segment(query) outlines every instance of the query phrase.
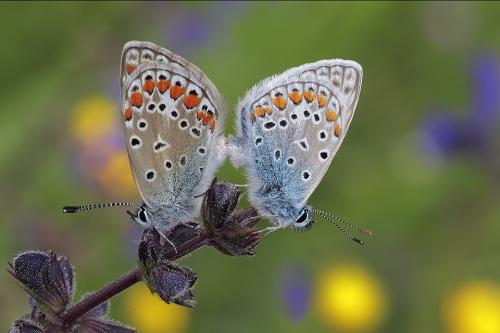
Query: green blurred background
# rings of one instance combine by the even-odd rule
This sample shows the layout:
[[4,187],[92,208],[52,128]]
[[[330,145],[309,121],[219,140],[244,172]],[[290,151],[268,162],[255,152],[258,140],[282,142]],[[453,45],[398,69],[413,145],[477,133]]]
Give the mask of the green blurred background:
[[[228,106],[234,106],[247,89],[263,78],[301,64],[327,58],[354,59],[364,67],[364,78],[360,101],[348,135],[332,166],[310,200],[313,206],[329,211],[375,232],[363,248],[350,242],[329,223],[319,222],[308,232],[279,231],[263,240],[254,258],[229,258],[207,247],[182,261],[198,273],[197,308],[188,311],[174,305],[165,306],[138,285],[112,300],[112,317],[148,332],[429,332],[500,333],[500,174],[498,122],[500,111],[499,83],[500,3],[339,3],[289,2],[267,3],[161,3],[151,2],[33,3],[0,3],[1,72],[0,153],[1,172],[0,261],[4,265],[22,249],[50,249],[68,256],[77,269],[78,296],[101,287],[133,266],[139,231],[132,225],[124,211],[111,209],[70,216],[61,214],[62,205],[125,200],[140,202],[132,181],[116,111],[119,100],[119,64],[122,45],[129,40],[150,40],[175,52],[201,67],[223,94]],[[24,293],[4,269],[0,276],[0,327],[5,328],[28,309]],[[244,172],[225,164],[218,173],[219,178],[238,183],[245,183]],[[234,111],[226,123],[227,133],[233,133]]]

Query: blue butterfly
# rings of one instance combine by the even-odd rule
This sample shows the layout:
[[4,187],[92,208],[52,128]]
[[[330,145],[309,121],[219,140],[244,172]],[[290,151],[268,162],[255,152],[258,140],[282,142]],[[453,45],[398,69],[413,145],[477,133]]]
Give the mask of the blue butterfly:
[[[333,218],[361,232],[370,233],[330,214],[313,208],[307,204],[307,200],[321,181],[345,137],[353,116],[360,92],[362,79],[362,68],[357,62],[343,60],[324,60],[290,69],[279,75],[266,78],[251,89],[237,106],[237,135],[229,139],[228,151],[234,166],[245,166],[249,182],[249,200],[262,216],[270,218],[274,226],[269,230],[274,230],[290,226],[295,229],[302,230],[309,228],[313,221],[313,213],[317,213],[325,219]],[[330,220],[350,238],[362,244],[362,241],[350,235],[334,221]]]

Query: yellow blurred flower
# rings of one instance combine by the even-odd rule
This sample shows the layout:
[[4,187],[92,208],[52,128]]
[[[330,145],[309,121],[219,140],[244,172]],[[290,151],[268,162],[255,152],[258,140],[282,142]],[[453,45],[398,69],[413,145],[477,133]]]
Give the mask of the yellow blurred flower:
[[73,112],[72,123],[73,132],[76,138],[82,142],[93,141],[97,140],[104,135],[112,131],[113,128],[116,124],[117,119],[116,114],[117,114],[116,107],[111,100],[103,96],[90,96],[76,104]]
[[80,172],[86,181],[96,185],[101,189],[118,199],[124,200],[137,194],[127,154],[119,118],[115,103],[109,98],[105,96],[88,96],[75,105],[71,122],[71,127],[79,149],[72,149],[75,153],[73,157]]
[[189,315],[189,309],[175,304],[167,304],[156,295],[152,294],[145,284],[140,283],[128,290],[126,300],[126,313],[130,321],[130,325],[134,327],[141,333],[177,333],[185,331],[188,323]]
[[110,193],[115,195],[136,193],[136,189],[130,166],[128,156],[126,152],[113,152],[97,176],[101,185]]
[[470,281],[461,286],[445,299],[443,303],[443,315],[446,328],[448,332],[455,333],[500,333],[500,286],[486,281]]
[[386,301],[384,293],[380,284],[374,275],[365,268],[356,264],[345,264],[332,267],[328,269],[320,275],[316,298],[318,311],[326,324],[339,330],[351,332],[366,332],[375,329],[380,323],[384,316],[386,308]]

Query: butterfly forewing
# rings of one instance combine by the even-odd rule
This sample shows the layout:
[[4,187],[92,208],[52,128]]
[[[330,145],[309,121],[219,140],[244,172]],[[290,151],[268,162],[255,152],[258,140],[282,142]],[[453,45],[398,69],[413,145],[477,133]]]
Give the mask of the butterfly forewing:
[[220,112],[221,98],[214,86],[198,68],[176,55],[151,43],[143,42],[130,42],[125,45],[122,57],[122,120],[130,162],[138,189],[143,199],[148,206],[170,205],[188,200],[193,200],[193,196],[205,186],[213,175],[217,159],[215,146],[222,127]]
[[[304,65],[287,71],[283,75],[298,75],[302,78],[310,76],[314,76],[322,80],[330,81],[333,85],[333,94],[339,99],[342,109],[340,115],[345,123],[345,129],[344,134],[346,133],[352,119],[360,94],[363,74],[361,65],[353,61],[343,60],[323,60],[313,63]],[[346,136],[344,135],[342,139]]]

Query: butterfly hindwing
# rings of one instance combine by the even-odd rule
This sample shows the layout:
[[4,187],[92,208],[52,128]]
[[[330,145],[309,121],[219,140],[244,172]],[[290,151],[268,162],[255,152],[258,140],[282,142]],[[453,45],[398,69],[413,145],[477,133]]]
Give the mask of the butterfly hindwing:
[[253,204],[258,207],[267,205],[265,194],[273,191],[277,193],[273,200],[281,200],[275,204],[286,210],[288,205],[293,206],[306,201],[323,177],[345,136],[353,115],[360,91],[362,72],[361,67],[355,62],[339,60],[331,60],[307,64],[287,71],[280,75],[266,79],[250,90],[238,106],[240,113],[238,136],[232,139],[232,158],[236,163],[246,165],[250,180],[250,193]]
[[130,42],[125,45],[122,57],[121,81],[122,85],[122,120],[130,162],[137,187],[145,203],[153,207],[162,205],[187,204],[198,191],[202,192],[212,177],[220,161],[220,157],[216,148],[222,127],[221,97],[212,83],[198,68],[179,56],[148,42]]

